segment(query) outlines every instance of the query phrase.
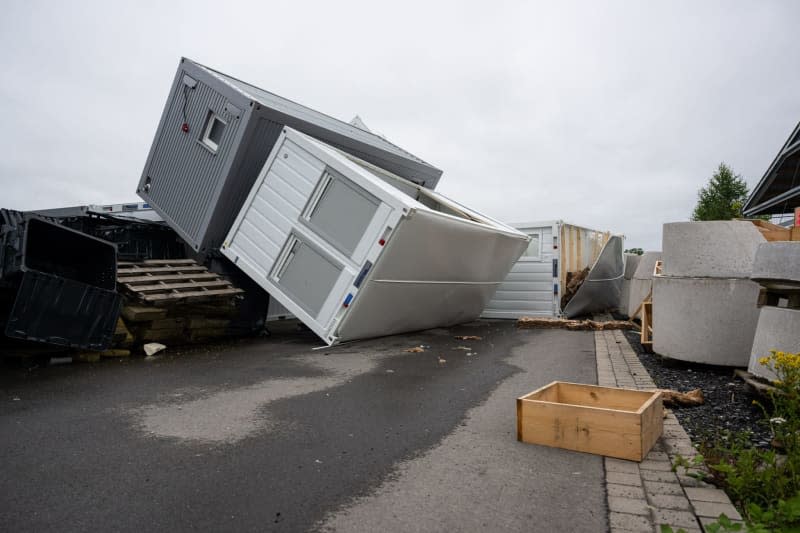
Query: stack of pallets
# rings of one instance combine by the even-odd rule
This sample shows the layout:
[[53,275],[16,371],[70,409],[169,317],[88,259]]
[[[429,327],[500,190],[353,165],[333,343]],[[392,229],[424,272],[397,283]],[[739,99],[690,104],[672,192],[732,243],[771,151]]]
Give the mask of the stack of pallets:
[[122,318],[137,343],[154,342],[177,344],[197,342],[242,333],[230,327],[230,322],[237,314],[237,296],[244,292],[219,274],[209,272],[207,268],[190,259],[150,260],[140,262],[122,262],[118,264],[117,279],[120,291],[124,296]]

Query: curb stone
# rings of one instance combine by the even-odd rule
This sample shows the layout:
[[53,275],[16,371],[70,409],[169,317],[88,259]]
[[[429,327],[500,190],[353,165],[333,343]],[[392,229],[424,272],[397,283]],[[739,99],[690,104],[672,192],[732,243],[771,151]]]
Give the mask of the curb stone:
[[[733,521],[741,521],[741,517],[725,492],[699,480],[672,472],[671,465],[678,454],[690,459],[696,452],[687,434],[671,412],[665,410],[664,433],[641,463],[605,457],[607,503],[609,510],[609,524],[611,533],[627,531],[651,531],[659,533],[662,524],[670,525],[676,530],[681,527],[689,533],[705,533],[707,524],[712,523],[723,512]],[[617,330],[595,331],[598,385],[646,390],[657,387],[622,332]]]

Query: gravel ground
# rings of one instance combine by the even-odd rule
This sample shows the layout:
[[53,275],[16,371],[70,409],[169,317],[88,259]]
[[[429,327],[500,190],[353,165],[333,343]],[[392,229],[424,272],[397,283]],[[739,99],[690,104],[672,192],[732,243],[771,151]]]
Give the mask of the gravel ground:
[[752,442],[759,447],[769,447],[770,435],[768,428],[758,422],[764,418],[761,409],[753,404],[754,400],[763,400],[751,393],[747,386],[739,379],[734,376],[732,368],[688,363],[663,358],[658,355],[644,352],[639,341],[639,332],[626,331],[625,335],[654,381],[659,388],[678,390],[684,392],[698,388],[702,390],[706,401],[702,406],[683,408],[672,408],[674,413],[694,442],[698,443],[725,430],[752,432]]

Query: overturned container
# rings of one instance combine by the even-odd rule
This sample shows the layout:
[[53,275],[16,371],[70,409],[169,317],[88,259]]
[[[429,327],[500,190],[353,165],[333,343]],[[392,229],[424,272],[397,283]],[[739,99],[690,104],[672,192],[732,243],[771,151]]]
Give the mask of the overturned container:
[[328,344],[462,323],[477,318],[530,240],[521,232],[460,205],[443,196],[287,127],[283,130],[220,250]]
[[186,58],[181,58],[159,125],[136,191],[193,250],[203,255],[213,252],[222,242],[285,126],[295,129],[425,187],[435,188],[442,171],[363,127],[346,123]]
[[5,334],[10,337],[71,347],[99,350],[107,348],[111,341],[119,313],[120,298],[116,290],[116,248],[109,243],[48,221],[38,216],[0,209],[0,286],[7,297],[7,306],[3,311]]

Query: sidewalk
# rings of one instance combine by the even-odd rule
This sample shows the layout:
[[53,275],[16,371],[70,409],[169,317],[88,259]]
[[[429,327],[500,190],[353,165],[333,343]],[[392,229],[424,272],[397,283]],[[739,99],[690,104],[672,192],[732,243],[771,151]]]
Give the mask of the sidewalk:
[[[652,450],[641,463],[605,457],[606,482],[610,529],[612,533],[633,532],[660,532],[661,524],[671,525],[676,532],[680,527],[690,533],[705,531],[706,524],[715,522],[720,514],[724,513],[732,520],[742,520],[740,515],[722,490],[683,474],[681,470],[677,473],[672,472],[671,465],[677,455],[690,459],[697,454],[688,436],[672,413],[666,409],[663,434]],[[618,331],[595,331],[598,385],[647,390],[657,388],[622,332]]]

